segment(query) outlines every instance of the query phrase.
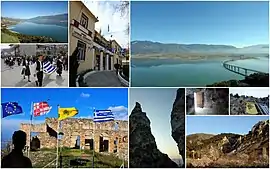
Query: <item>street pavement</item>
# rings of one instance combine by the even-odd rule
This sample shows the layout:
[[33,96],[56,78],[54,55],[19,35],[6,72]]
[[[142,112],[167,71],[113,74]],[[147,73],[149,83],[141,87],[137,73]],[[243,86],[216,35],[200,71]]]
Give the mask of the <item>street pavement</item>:
[[92,87],[124,87],[119,80],[117,76],[115,71],[99,71],[92,74],[91,74],[85,78],[85,83],[86,81],[87,86]]
[[[35,80],[36,82],[36,77],[34,77],[35,64],[31,65],[30,68],[31,73],[30,77],[30,81],[32,82],[28,82],[28,78],[27,75],[25,79],[23,79],[23,78],[22,74],[21,76],[22,66],[17,66],[17,61],[16,64],[12,67],[14,68],[11,68],[5,64],[3,58],[1,61],[1,86],[4,87],[36,87]],[[44,87],[68,87],[68,71],[63,71],[62,75],[61,77],[56,74],[56,72],[55,72],[50,75],[48,75],[44,73],[43,86]]]

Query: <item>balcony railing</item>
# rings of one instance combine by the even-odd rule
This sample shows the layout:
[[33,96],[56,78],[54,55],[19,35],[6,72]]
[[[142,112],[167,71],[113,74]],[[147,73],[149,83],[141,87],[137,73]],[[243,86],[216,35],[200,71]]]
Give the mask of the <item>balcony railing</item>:
[[107,50],[113,53],[113,49],[112,49],[110,44],[106,44],[101,40],[97,37],[94,37],[94,42],[105,48]]
[[92,32],[86,28],[81,25],[80,22],[76,21],[78,20],[73,19],[71,22],[71,26],[72,25],[77,28],[81,30],[83,32],[90,36],[92,39],[93,37],[92,36]]

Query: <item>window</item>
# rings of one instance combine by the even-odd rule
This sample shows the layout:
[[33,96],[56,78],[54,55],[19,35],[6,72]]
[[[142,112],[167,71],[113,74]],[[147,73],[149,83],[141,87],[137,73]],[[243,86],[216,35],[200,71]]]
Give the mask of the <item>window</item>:
[[81,18],[80,23],[83,27],[87,29],[88,25],[88,17],[84,14],[82,12],[82,14]]
[[78,57],[77,59],[80,60],[85,60],[86,48],[86,44],[79,40],[78,41],[77,46],[79,50]]
[[115,122],[114,125],[114,130],[117,131],[119,130],[119,126],[118,122]]

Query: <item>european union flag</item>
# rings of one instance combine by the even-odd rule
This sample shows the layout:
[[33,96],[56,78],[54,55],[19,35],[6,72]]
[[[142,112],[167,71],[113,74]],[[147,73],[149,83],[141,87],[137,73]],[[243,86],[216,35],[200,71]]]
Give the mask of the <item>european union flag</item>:
[[8,116],[18,114],[23,113],[22,107],[17,104],[19,103],[15,102],[8,102],[6,103],[2,103],[2,110],[3,114],[2,116],[3,118]]

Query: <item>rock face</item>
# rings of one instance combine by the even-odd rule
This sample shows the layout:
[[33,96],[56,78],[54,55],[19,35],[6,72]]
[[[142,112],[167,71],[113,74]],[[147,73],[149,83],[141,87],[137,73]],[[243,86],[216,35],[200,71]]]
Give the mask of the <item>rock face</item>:
[[151,132],[150,121],[146,115],[146,113],[142,111],[141,105],[138,103],[136,103],[135,107],[131,113],[129,117],[129,167],[134,168],[176,168],[179,166],[169,158],[168,155],[164,154],[158,150],[155,140],[155,139]]
[[264,167],[269,166],[269,120],[261,121],[254,125],[249,133],[245,135],[241,135],[230,133],[223,133],[200,140],[200,142],[196,141],[197,136],[195,137],[192,135],[187,136],[187,167],[231,167],[235,168],[240,167],[247,167],[245,168],[254,167]]
[[[196,113],[195,110],[194,97],[195,93],[201,93],[199,94],[203,96],[200,100],[201,100],[202,105],[197,107],[199,107],[208,109],[212,109],[211,110],[212,113],[206,111],[205,113],[210,114],[226,115],[228,114],[229,98],[229,90],[226,88],[211,89],[207,88],[201,89],[193,89],[189,88],[191,89],[187,89],[186,95],[187,102],[186,106],[187,112],[188,114],[192,114]],[[198,101],[198,96],[197,99]]]
[[[176,142],[178,147],[179,153],[180,154],[182,158],[184,163],[185,163],[185,89],[183,88],[177,90],[176,98],[174,102],[173,107],[171,114],[171,118],[172,136],[173,138]],[[182,165],[185,166],[185,165],[186,164]]]
[[212,84],[211,85],[207,85],[207,87],[269,87],[269,73],[253,73],[248,76],[244,77],[246,78],[242,80],[235,80],[223,81]]

